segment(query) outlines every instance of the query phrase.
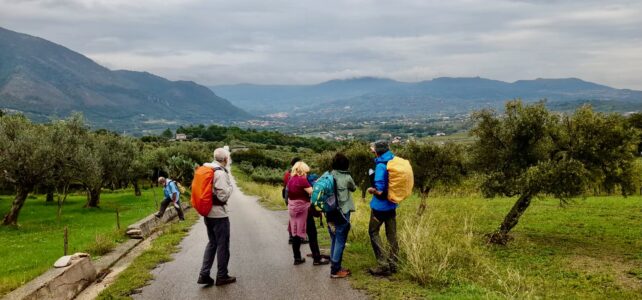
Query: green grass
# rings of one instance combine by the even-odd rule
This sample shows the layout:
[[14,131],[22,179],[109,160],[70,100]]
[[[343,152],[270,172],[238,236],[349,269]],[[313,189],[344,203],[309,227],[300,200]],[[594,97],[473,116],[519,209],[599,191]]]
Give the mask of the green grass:
[[[617,196],[591,197],[576,200],[563,208],[558,200],[547,198],[535,199],[512,233],[514,240],[507,246],[490,246],[485,243],[484,235],[495,230],[516,199],[508,198],[484,199],[477,196],[469,197],[443,195],[429,199],[427,212],[422,216],[415,215],[420,201],[414,196],[403,203],[398,211],[398,234],[400,241],[401,271],[388,279],[375,278],[367,274],[366,269],[376,264],[369,242],[367,227],[369,216],[368,204],[355,195],[358,210],[353,216],[353,226],[343,263],[354,272],[350,280],[355,288],[363,289],[376,298],[389,299],[407,298],[464,299],[488,298],[493,299],[551,298],[560,299],[642,299],[642,197],[636,196],[625,198]],[[264,199],[262,203],[277,203],[281,195],[276,199]],[[262,190],[271,188],[280,192],[279,187],[261,186]],[[319,233],[322,240],[326,231],[320,228]],[[244,181],[247,177],[237,177],[240,184]],[[260,191],[265,196],[275,192]],[[243,191],[252,194],[250,190]]]
[[[104,191],[101,196],[101,208],[95,209],[82,208],[86,202],[85,194],[70,195],[65,204],[60,222],[57,217],[57,207],[55,203],[46,203],[43,196],[30,196],[22,209],[18,221],[19,227],[0,226],[0,251],[3,255],[0,271],[0,296],[5,294],[36,277],[49,269],[58,258],[64,254],[63,239],[64,227],[68,226],[69,242],[69,253],[82,252],[91,252],[93,259],[104,254],[113,248],[117,243],[125,240],[124,232],[126,227],[148,215],[156,209],[156,201],[153,196],[162,197],[161,191],[158,187],[154,192],[150,189],[143,191],[143,196],[135,197],[132,190],[110,192]],[[13,197],[9,196],[0,196],[0,211],[4,214],[9,210]],[[121,230],[117,230],[115,209],[119,210]]]
[[287,209],[283,200],[280,187],[268,184],[259,183],[253,182],[247,174],[236,168],[232,168],[232,173],[236,180],[239,187],[245,194],[259,197],[259,202],[265,207],[272,210],[283,210]]
[[149,272],[160,264],[172,260],[171,255],[178,250],[178,245],[194,223],[198,220],[199,216],[192,210],[185,211],[186,221],[182,222],[166,224],[161,236],[153,241],[151,247],[133,261],[129,267],[119,275],[115,282],[106,289],[100,293],[97,299],[131,299],[131,295],[138,289],[146,285],[154,276]]

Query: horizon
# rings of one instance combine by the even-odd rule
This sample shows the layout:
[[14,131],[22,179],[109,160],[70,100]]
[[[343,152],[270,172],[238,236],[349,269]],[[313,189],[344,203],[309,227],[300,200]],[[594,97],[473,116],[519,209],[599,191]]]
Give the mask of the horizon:
[[158,3],[154,1],[54,0],[15,1],[0,0],[0,26],[46,39],[74,50],[109,68],[148,72],[173,80],[190,80],[208,86],[248,83],[267,85],[307,85],[338,79],[370,76],[388,78],[403,82],[416,82],[439,77],[479,77],[511,82],[527,78],[577,78],[618,88],[642,90],[642,30],[642,3],[625,0],[603,3],[599,1],[533,1],[529,0],[455,1],[446,3],[408,0],[394,3],[371,1],[339,1],[319,3],[263,2],[248,0],[238,3],[195,0]]

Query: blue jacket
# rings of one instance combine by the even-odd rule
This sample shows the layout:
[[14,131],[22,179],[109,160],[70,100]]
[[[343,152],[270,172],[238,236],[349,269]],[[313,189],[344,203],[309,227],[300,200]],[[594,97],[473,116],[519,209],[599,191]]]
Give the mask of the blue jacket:
[[370,205],[371,209],[379,211],[390,211],[396,209],[398,205],[390,201],[383,196],[387,196],[388,186],[388,179],[387,163],[394,158],[394,154],[389,151],[378,157],[375,160],[375,165],[376,163],[374,178],[374,187],[379,191],[385,192],[382,196],[373,195]]

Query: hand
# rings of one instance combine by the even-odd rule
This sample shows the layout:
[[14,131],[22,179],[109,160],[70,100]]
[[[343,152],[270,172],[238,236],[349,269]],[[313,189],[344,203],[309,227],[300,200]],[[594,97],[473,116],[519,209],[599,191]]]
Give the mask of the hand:
[[370,194],[375,194],[377,191],[375,188],[371,187],[367,189],[367,192]]

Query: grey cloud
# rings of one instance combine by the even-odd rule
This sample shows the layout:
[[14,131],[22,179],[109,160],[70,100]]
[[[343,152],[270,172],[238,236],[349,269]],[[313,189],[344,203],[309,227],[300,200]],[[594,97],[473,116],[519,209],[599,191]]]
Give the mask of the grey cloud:
[[208,84],[245,82],[266,83],[311,83],[337,78],[372,75],[412,81],[429,79],[436,76],[479,76],[510,81],[538,77],[578,77],[616,86],[642,89],[642,80],[636,75],[642,72],[642,3],[635,1],[562,0],[558,1],[494,0],[429,1],[413,0],[387,1],[298,1],[280,0],[270,1],[248,0],[237,1],[175,0],[162,1],[146,0],[38,0],[22,1],[0,0],[0,26],[46,38],[87,55],[111,68],[145,70],[173,79],[186,79]]

